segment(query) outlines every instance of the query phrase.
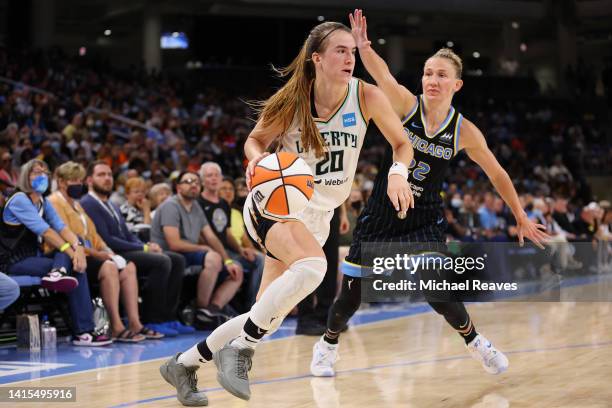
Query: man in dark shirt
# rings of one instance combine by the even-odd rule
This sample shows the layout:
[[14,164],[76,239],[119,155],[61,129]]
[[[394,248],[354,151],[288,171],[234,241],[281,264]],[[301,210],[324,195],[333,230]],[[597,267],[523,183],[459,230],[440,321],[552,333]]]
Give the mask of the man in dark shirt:
[[264,259],[263,255],[251,247],[241,247],[232,234],[229,227],[231,226],[231,209],[228,203],[219,196],[219,190],[222,180],[222,171],[219,165],[213,162],[206,162],[201,166],[200,173],[203,190],[198,199],[198,202],[202,208],[213,230],[223,245],[231,260],[238,263],[242,266],[249,289],[245,306],[247,311],[254,302],[257,289],[263,273]]
[[136,264],[138,273],[147,275],[147,283],[141,291],[143,299],[143,320],[149,328],[169,336],[192,333],[195,329],[183,325],[176,320],[178,304],[185,267],[185,262],[182,255],[169,251],[163,252],[159,245],[152,243],[144,243],[128,231],[126,223],[118,208],[109,199],[114,183],[112,171],[106,162],[96,161],[89,165],[87,171],[87,179],[89,186],[89,192],[81,199],[80,204],[95,224],[99,234],[112,250],[126,259]]
[[568,241],[572,241],[577,238],[576,234],[576,230],[568,213],[568,199],[562,196],[557,196],[554,201],[553,206],[553,212],[552,216],[559,226],[565,233]]

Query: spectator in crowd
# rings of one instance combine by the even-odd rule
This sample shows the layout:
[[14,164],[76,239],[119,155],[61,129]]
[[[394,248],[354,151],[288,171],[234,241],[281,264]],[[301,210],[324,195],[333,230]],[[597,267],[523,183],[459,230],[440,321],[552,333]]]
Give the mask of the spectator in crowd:
[[[87,272],[91,281],[99,281],[102,298],[110,319],[110,323],[114,340],[121,342],[138,342],[148,338],[158,339],[164,335],[147,328],[141,323],[138,308],[138,284],[135,265],[116,254],[110,249],[98,234],[95,226],[78,202],[87,189],[84,183],[86,172],[82,165],[72,162],[67,162],[56,168],[56,175],[58,190],[48,198],[62,219],[77,236],[84,241],[85,252],[87,261]],[[119,311],[119,305],[120,293],[128,320],[129,328],[125,327],[121,319]]]
[[[189,171],[184,171],[176,179],[176,194],[168,199],[157,209],[151,230],[152,240],[164,249],[181,253],[184,257],[188,266],[202,267],[198,281],[196,319],[203,323],[209,323],[216,320],[222,313],[223,308],[230,302],[242,284],[243,278],[242,268],[229,258],[221,243],[209,225],[203,211],[196,201],[200,192],[200,180],[197,174]],[[224,260],[228,276],[220,275],[223,265]],[[201,245],[201,237],[208,245]]]
[[242,212],[246,198],[249,192],[247,185],[245,176],[236,178],[234,183],[236,191],[236,195],[235,204],[236,208],[241,212]]
[[574,269],[582,268],[582,264],[573,259],[572,255],[573,250],[568,241],[564,231],[554,219],[550,210],[550,205],[544,199],[538,198],[533,201],[533,210],[530,217],[546,227],[546,231],[549,235],[548,245],[550,249],[550,254],[553,258],[552,266],[559,272],[563,272],[569,268]]
[[[478,211],[481,227],[482,225],[482,234],[489,240],[493,240],[502,241],[506,240],[502,231],[504,225],[502,221],[503,219],[499,213],[500,210],[500,206],[496,199],[495,195],[490,192],[486,192],[484,195],[483,203]],[[503,209],[503,203],[502,201],[501,206]]]
[[193,329],[183,325],[176,320],[178,304],[185,267],[184,259],[180,254],[169,252],[164,253],[156,243],[144,243],[130,233],[119,209],[108,200],[113,189],[113,180],[111,168],[103,161],[95,161],[89,165],[87,172],[89,193],[82,198],[80,203],[96,226],[99,234],[112,250],[129,261],[134,263],[140,276],[146,277],[147,281],[142,291],[143,303],[143,313],[142,320],[149,328],[168,336],[175,336],[180,333],[192,333]]
[[0,311],[4,310],[18,299],[20,292],[19,284],[14,280],[8,276],[1,272],[0,273]]
[[573,215],[568,212],[568,202],[567,198],[559,194],[554,200],[553,205],[553,209],[552,216],[554,220],[564,232],[565,235],[569,241],[573,241],[577,239],[576,231],[575,227],[572,222],[574,218]]
[[264,256],[260,252],[255,250],[253,246],[241,246],[231,233],[231,208],[227,201],[226,201],[219,196],[219,190],[222,180],[222,171],[220,166],[214,162],[205,162],[200,169],[200,177],[202,181],[202,192],[198,198],[198,202],[203,210],[210,225],[215,234],[221,242],[230,259],[240,264],[243,270],[249,279],[251,289],[247,303],[255,302],[255,298],[253,296],[254,288],[259,286],[263,274]]
[[[49,171],[45,162],[33,159],[22,166],[16,193],[9,198],[2,214],[0,237],[2,241],[0,259],[0,269],[11,275],[41,276],[42,286],[49,289],[68,293],[68,301],[73,324],[73,344],[79,346],[98,346],[107,345],[113,342],[108,337],[94,332],[93,311],[87,278],[85,274],[86,260],[82,242],[63,222],[51,204],[43,196],[49,185]],[[40,238],[58,251],[46,256],[41,256]],[[74,271],[74,276],[69,275]]]
[[464,240],[469,241],[478,240],[481,238],[480,231],[480,219],[476,202],[472,194],[465,193],[463,196],[461,205],[457,219],[459,225],[463,226],[466,229],[462,235]]
[[78,133],[82,130],[83,126],[83,114],[79,112],[74,115],[71,122],[62,130],[62,135],[67,143],[72,141],[76,133]]
[[0,155],[0,181],[4,181],[3,185],[7,187],[13,187],[17,185],[18,176],[19,176],[18,172],[14,170],[12,163],[12,156],[9,150],[2,149]]
[[138,236],[142,240],[147,242],[150,238],[150,231],[152,218],[151,215],[151,204],[147,196],[147,183],[143,178],[139,177],[128,178],[125,185],[126,202],[120,206],[121,213],[125,219],[130,232]]
[[246,246],[253,247],[252,243],[248,238],[246,231],[242,214],[242,211],[235,207],[236,190],[235,187],[234,182],[231,178],[226,176],[223,179],[219,188],[219,197],[227,202],[230,207],[230,224],[229,229],[234,239],[242,247]]
[[150,190],[149,195],[152,210],[151,214],[151,221],[155,214],[155,210],[168,198],[172,195],[172,189],[167,183],[164,182],[153,185]]

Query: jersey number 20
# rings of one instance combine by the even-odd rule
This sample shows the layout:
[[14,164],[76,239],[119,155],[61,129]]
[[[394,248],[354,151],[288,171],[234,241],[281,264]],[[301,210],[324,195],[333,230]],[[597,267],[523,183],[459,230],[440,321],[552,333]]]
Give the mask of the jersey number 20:
[[343,160],[344,150],[338,150],[338,151],[326,152],[325,151],[325,156],[321,161],[317,163],[316,168],[316,175],[322,175],[331,172],[337,172],[343,170]]

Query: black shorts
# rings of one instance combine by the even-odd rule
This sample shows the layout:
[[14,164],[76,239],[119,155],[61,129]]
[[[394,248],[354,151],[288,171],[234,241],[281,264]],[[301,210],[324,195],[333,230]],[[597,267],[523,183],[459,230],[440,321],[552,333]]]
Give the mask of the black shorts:
[[256,236],[252,236],[252,231],[247,227],[246,229],[248,238],[268,256],[277,260],[279,259],[269,252],[265,246],[267,234],[273,225],[279,221],[267,217],[261,214],[260,210],[257,207],[250,195],[246,199],[251,201],[250,205],[245,204],[243,215],[245,225],[252,226]]

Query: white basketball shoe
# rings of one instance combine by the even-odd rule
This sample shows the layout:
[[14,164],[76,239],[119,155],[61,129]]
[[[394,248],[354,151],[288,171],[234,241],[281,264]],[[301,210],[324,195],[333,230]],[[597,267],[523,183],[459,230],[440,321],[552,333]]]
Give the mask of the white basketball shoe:
[[495,348],[490,341],[480,334],[467,345],[467,348],[472,357],[481,363],[486,372],[493,374],[499,374],[507,370],[509,363],[508,358],[500,351]]
[[335,377],[334,363],[339,359],[338,352],[338,345],[332,345],[324,342],[322,338],[313,345],[313,355],[310,367],[312,375],[316,377]]

